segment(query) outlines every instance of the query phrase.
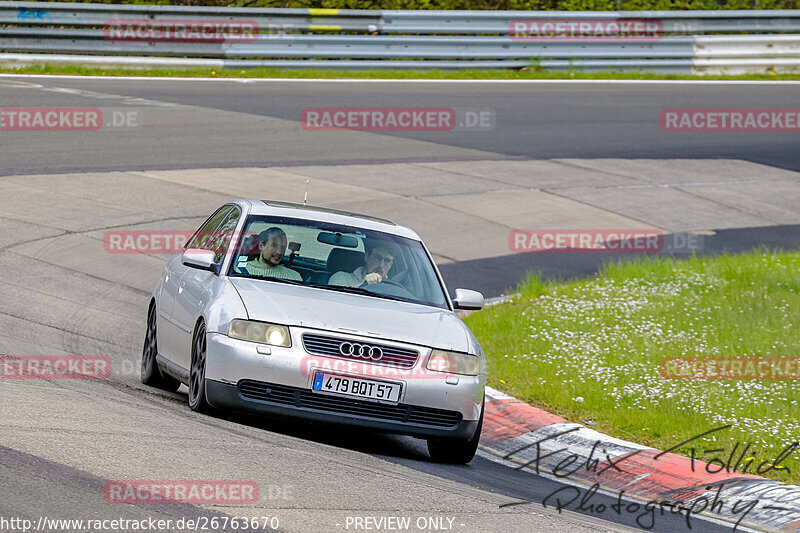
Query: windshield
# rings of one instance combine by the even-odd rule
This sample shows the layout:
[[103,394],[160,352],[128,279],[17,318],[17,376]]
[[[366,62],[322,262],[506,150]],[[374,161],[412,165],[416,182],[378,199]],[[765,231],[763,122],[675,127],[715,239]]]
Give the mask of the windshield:
[[285,282],[380,298],[416,303],[448,309],[446,295],[422,242],[378,231],[323,222],[272,216],[251,215],[247,219],[235,246],[234,256],[228,271],[228,276],[260,279],[276,282]]

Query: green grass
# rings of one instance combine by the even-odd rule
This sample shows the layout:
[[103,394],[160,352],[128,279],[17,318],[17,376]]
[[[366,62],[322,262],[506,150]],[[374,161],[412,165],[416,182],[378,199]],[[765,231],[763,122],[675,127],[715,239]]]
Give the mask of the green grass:
[[[764,460],[774,460],[786,446],[800,439],[800,390],[796,381],[690,380],[669,380],[661,378],[658,365],[665,356],[733,357],[742,356],[800,357],[800,251],[771,253],[763,249],[749,254],[686,259],[650,258],[607,265],[596,277],[563,283],[545,282],[535,276],[528,277],[511,301],[489,307],[465,319],[481,343],[489,361],[489,385],[574,422],[594,421],[596,430],[663,450],[713,428],[732,423],[733,428],[694,442],[696,459],[707,462],[716,455],[726,461],[736,442],[753,444],[747,456],[755,457],[750,473]],[[796,449],[780,468],[768,471],[764,476],[796,484],[800,483],[800,453]],[[703,454],[704,449],[723,448],[725,453]],[[689,455],[690,444],[675,451]]]
[[242,70],[234,69],[190,68],[132,69],[128,68],[107,68],[66,65],[38,65],[22,67],[0,67],[0,73],[109,76],[187,77],[214,77],[221,78],[234,77],[257,78],[332,78],[397,79],[585,79],[686,80],[800,80],[800,74],[767,74],[731,76],[709,76],[667,75],[633,72],[609,72],[599,73],[569,72],[547,72],[533,66],[526,70],[461,70],[457,71],[439,70],[422,71],[414,70],[351,71],[328,69],[293,69],[259,68]]

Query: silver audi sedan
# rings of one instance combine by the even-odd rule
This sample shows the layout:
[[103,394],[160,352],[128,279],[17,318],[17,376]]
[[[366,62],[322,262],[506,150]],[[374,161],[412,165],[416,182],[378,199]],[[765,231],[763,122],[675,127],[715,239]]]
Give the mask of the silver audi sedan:
[[442,278],[426,247],[414,231],[386,220],[317,207],[261,200],[237,200],[218,208],[190,238],[183,250],[168,262],[150,300],[140,379],[148,385],[174,391],[186,383],[190,409],[206,412],[227,409],[369,428],[427,439],[430,456],[439,462],[468,463],[475,454],[482,428],[486,363],[480,344],[454,311],[483,308],[482,294],[459,288],[451,301]]

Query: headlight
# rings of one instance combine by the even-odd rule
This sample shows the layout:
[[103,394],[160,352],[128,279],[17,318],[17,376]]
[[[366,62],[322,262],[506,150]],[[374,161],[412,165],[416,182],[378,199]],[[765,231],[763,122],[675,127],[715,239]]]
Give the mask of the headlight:
[[441,372],[461,374],[474,376],[479,374],[480,365],[478,357],[473,355],[462,353],[434,349],[429,357],[426,369]]
[[269,323],[259,322],[240,319],[233,319],[229,327],[228,336],[232,338],[248,341],[255,342],[284,347],[291,347],[291,340],[288,327]]

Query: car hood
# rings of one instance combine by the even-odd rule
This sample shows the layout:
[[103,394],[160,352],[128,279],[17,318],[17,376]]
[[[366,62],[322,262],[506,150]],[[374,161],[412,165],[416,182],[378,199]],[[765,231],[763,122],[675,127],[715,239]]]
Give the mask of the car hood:
[[268,281],[243,278],[229,278],[243,300],[250,319],[384,339],[443,349],[465,352],[469,351],[468,330],[461,320],[451,311],[421,305],[332,291],[325,289],[284,284]]

